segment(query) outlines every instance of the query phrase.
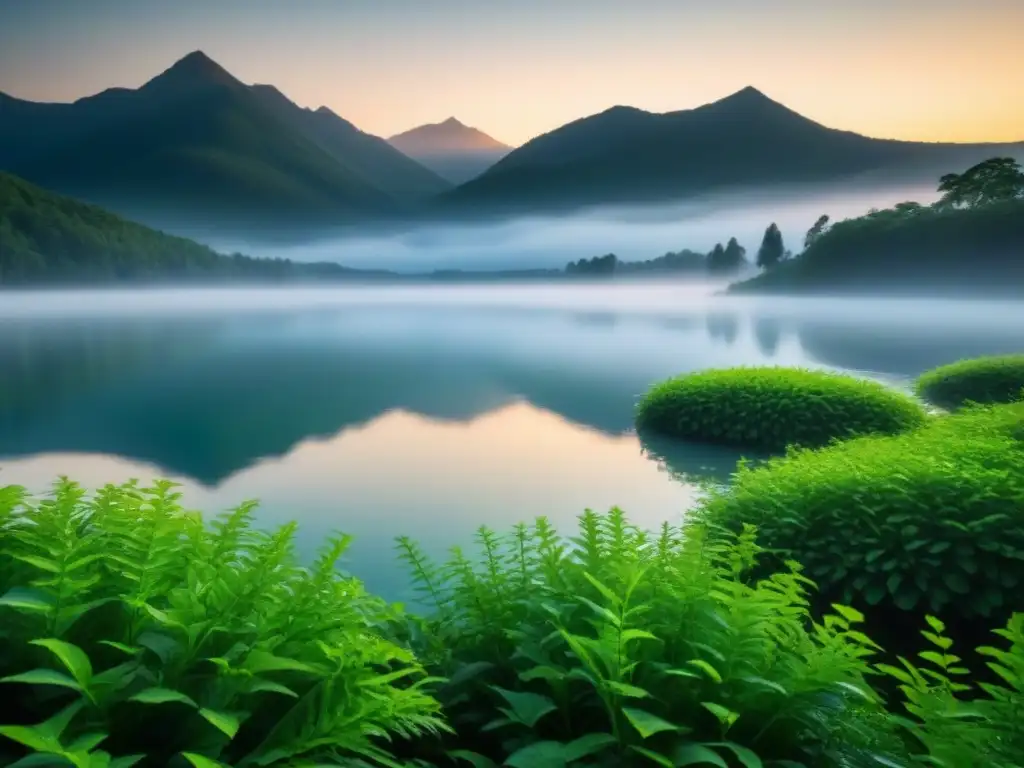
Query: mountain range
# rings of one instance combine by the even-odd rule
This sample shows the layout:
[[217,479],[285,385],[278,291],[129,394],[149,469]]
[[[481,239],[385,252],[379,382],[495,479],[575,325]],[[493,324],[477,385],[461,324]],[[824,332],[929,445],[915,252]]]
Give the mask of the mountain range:
[[452,116],[441,123],[427,124],[393,136],[388,139],[389,143],[408,156],[415,159],[444,178],[456,184],[461,184],[478,176],[514,149],[500,142],[476,128],[468,127]]
[[570,123],[534,139],[507,155],[482,175],[441,196],[451,208],[545,208],[672,199],[722,189],[834,181],[870,174],[875,185],[913,180],[935,181],[942,173],[961,170],[993,155],[1024,157],[1024,144],[945,144],[876,139],[823,126],[791,110],[750,86],[721,100],[689,110],[657,114],[622,105]]
[[194,236],[213,231],[253,234],[274,229],[306,232],[332,225],[411,217],[463,218],[488,213],[540,212],[604,203],[666,200],[715,191],[804,182],[831,183],[869,173],[877,184],[937,177],[995,155],[1024,156],[1024,144],[934,144],[870,138],[824,126],[802,116],[751,87],[696,109],[659,114],[621,106],[569,123],[513,149],[452,118],[386,139],[364,132],[326,107],[313,110],[300,107],[271,85],[246,85],[198,50],[136,89],[112,88],[68,104],[30,102],[0,93],[0,169],[151,225]]
[[392,147],[383,139],[363,132],[328,109],[309,110],[298,107],[271,85],[245,85],[200,51],[189,54],[137,89],[112,88],[69,104],[35,103],[0,94],[0,168],[56,191],[69,194],[143,221],[179,220],[194,225],[298,225],[353,221],[394,213],[451,187],[450,183]]

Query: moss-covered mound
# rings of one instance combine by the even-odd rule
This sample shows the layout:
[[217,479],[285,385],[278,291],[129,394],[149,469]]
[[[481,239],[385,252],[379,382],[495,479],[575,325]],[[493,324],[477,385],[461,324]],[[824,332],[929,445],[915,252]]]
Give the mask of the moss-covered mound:
[[938,406],[952,410],[971,402],[982,404],[1009,403],[1024,399],[1024,354],[992,356],[963,360],[927,371],[918,378],[915,386],[919,396]]
[[916,623],[921,612],[932,612],[948,620],[954,633],[978,624],[977,616],[1003,618],[1013,610],[1024,611],[1024,405],[1018,404],[972,408],[934,421],[922,429],[895,437],[870,436],[815,451],[798,451],[756,469],[740,469],[730,489],[707,498],[695,518],[739,529],[742,524],[757,525],[761,544],[805,565],[807,575],[819,584],[822,607],[838,600],[867,610],[871,629],[892,629],[909,616]]
[[795,368],[771,367],[740,367],[681,375],[654,385],[640,401],[636,415],[637,429],[685,439],[736,445],[768,451],[782,450],[788,446],[821,447],[836,439],[876,433],[894,434],[923,425],[926,419],[924,409],[911,398],[877,383],[839,374]]

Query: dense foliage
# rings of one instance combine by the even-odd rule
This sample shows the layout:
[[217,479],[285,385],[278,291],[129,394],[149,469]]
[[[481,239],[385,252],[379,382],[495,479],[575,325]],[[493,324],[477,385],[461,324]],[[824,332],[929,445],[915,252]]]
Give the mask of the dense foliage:
[[829,219],[824,215],[808,234],[805,250],[795,258],[731,288],[734,292],[801,289],[820,289],[832,292],[927,289],[952,292],[979,291],[1017,295],[1024,284],[1024,177],[1015,161],[996,157],[959,174],[947,174],[940,179],[939,190],[944,196],[932,207],[909,201],[859,217],[835,222],[825,230]]
[[655,384],[638,403],[636,415],[637,428],[686,439],[731,444],[772,451],[795,445],[817,448],[835,439],[873,433],[896,433],[921,425],[926,418],[923,409],[911,399],[880,384],[833,373],[781,367],[739,368],[688,373]]
[[367,274],[331,263],[301,264],[282,259],[257,259],[238,254],[226,256],[190,240],[165,234],[121,218],[102,209],[51,193],[8,174],[0,173],[0,285],[133,281],[156,279],[188,280],[218,278],[273,280],[308,277],[337,278]]
[[[792,561],[767,578],[751,579],[764,555],[751,525],[736,534],[698,524],[650,533],[632,526],[621,511],[581,514],[578,536],[565,541],[543,517],[502,537],[482,527],[475,557],[456,549],[445,565],[434,564],[407,538],[398,545],[433,613],[427,619],[408,616],[365,593],[358,581],[335,570],[349,539],[336,536],[309,569],[292,562],[293,524],[268,533],[250,527],[253,505],[247,503],[207,524],[181,507],[171,484],[107,486],[88,499],[77,485],[62,479],[49,500],[32,500],[19,487],[0,488],[0,688],[0,763],[12,766],[74,766],[78,768],[269,766],[427,768],[463,764],[481,768],[593,768],[708,765],[720,768],[1024,767],[1024,613],[1014,616],[981,649],[997,682],[979,684],[969,678],[941,621],[929,615],[919,622],[930,647],[913,662],[873,663],[878,649],[858,628],[864,616],[840,604],[815,623],[807,606],[815,586]],[[868,682],[881,673],[900,685],[904,701],[887,704]]]
[[869,436],[814,451],[798,451],[754,469],[741,469],[728,492],[712,493],[698,512],[698,518],[738,530],[749,523],[758,526],[760,543],[778,553],[779,560],[796,559],[819,585],[821,607],[837,600],[868,611],[873,637],[890,646],[906,641],[906,628],[916,624],[923,610],[945,619],[956,639],[976,643],[979,619],[999,618],[1024,609],[1024,416],[1024,403],[976,408],[937,419],[916,431],[894,436]]
[[[260,766],[308,764],[393,765],[385,739],[443,729],[436,701],[422,689],[429,680],[409,652],[387,640],[380,627],[396,615],[391,607],[364,592],[360,583],[335,570],[349,540],[340,536],[327,541],[312,568],[299,567],[292,556],[293,524],[268,533],[251,528],[252,504],[243,505],[209,523],[181,508],[169,482],[142,491],[133,484],[105,487],[90,499],[73,483],[61,481],[52,498],[35,504],[16,487],[0,489],[0,675],[4,690],[0,708],[0,765],[71,764],[80,768],[133,765]],[[40,762],[39,754],[67,761]],[[24,754],[37,755],[26,762],[14,762]]]
[[1003,355],[962,360],[927,371],[918,378],[915,386],[919,396],[943,408],[956,409],[970,403],[986,404],[1014,402],[1024,398],[1024,355]]
[[613,767],[704,764],[720,766],[869,765],[872,757],[901,747],[867,681],[872,645],[856,628],[857,613],[844,609],[813,628],[807,620],[807,581],[794,569],[751,584],[744,577],[759,552],[750,528],[735,538],[694,529],[686,537],[667,523],[657,536],[631,526],[619,509],[606,515],[582,514],[578,536],[567,543],[558,538],[543,518],[504,537],[481,528],[477,557],[458,550],[444,567],[429,561],[414,543],[401,538],[401,550],[424,596],[437,612],[417,633],[421,658],[450,678],[439,694],[455,731],[453,754],[481,767],[544,768],[570,765]]

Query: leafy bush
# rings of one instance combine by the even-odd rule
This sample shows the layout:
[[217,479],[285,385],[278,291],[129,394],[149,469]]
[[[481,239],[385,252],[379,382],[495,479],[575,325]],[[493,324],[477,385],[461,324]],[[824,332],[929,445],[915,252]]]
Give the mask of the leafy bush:
[[976,408],[934,420],[928,426],[904,435],[864,437],[816,451],[796,451],[756,469],[740,468],[729,491],[712,493],[693,517],[739,530],[745,524],[757,525],[761,544],[799,562],[819,585],[821,606],[837,601],[867,610],[873,638],[888,646],[906,642],[906,627],[917,625],[917,613],[927,610],[948,621],[958,642],[978,640],[972,629],[978,617],[1002,616],[1024,609],[1024,403]]
[[989,768],[1022,768],[1024,764],[1024,614],[1013,615],[1005,628],[995,632],[1011,644],[1007,650],[985,645],[977,650],[989,660],[988,665],[1000,680],[1000,684],[983,684],[979,687],[963,682],[968,672],[960,663],[961,659],[953,653],[953,640],[946,635],[943,623],[934,617],[926,617],[931,630],[922,633],[932,646],[931,650],[918,654],[925,666],[921,668],[901,658],[901,667],[878,665],[881,670],[899,681],[912,720],[899,720],[918,744],[913,764],[942,768],[959,768],[963,766],[985,766]]
[[250,528],[253,504],[245,504],[209,523],[181,508],[171,484],[106,486],[90,500],[76,484],[59,481],[52,498],[35,504],[17,487],[0,488],[0,674],[4,695],[0,701],[0,765],[151,766],[263,766],[308,764],[395,765],[379,737],[416,734],[443,729],[438,703],[422,689],[427,677],[410,653],[384,638],[380,626],[395,617],[395,611],[334,568],[349,542],[341,536],[329,540],[312,568],[299,568],[293,560],[294,523],[267,534]]
[[900,748],[876,696],[865,681],[873,644],[853,626],[862,617],[847,607],[812,627],[807,617],[806,580],[795,567],[752,584],[744,577],[760,550],[749,527],[735,537],[692,527],[686,537],[668,524],[655,536],[631,526],[617,508],[604,516],[588,511],[580,519],[579,535],[567,543],[558,538],[544,517],[501,538],[484,527],[478,532],[479,556],[470,558],[457,548],[446,565],[434,564],[410,539],[399,539],[401,554],[436,616],[417,623],[411,636],[420,658],[449,680],[437,693],[457,733],[450,754],[480,768],[500,764],[516,768],[718,765],[722,767],[875,765],[871,756]]
[[649,430],[679,438],[740,445],[771,451],[781,450],[790,445],[819,447],[835,439],[873,433],[893,434],[919,426],[925,422],[925,412],[914,400],[875,382],[865,381],[839,374],[794,368],[773,367],[739,368],[704,371],[675,377],[654,385],[638,404],[636,418],[637,430]]
[[919,396],[941,407],[952,410],[963,406],[970,402],[979,404],[1010,403],[1021,399],[1024,391],[1024,355],[1006,355],[967,359],[933,369],[921,375],[916,382],[916,390]]

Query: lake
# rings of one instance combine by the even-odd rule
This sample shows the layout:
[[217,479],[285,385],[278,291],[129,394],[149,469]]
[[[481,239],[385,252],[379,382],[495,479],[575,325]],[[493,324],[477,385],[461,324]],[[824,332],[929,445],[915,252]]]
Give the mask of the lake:
[[638,523],[652,527],[680,519],[698,496],[701,479],[726,481],[740,454],[728,449],[668,442],[642,445],[632,430],[632,410],[639,395],[654,381],[681,371],[750,364],[800,365],[849,371],[903,387],[926,368],[972,355],[1024,351],[1024,303],[962,301],[738,298],[713,295],[713,285],[651,283],[98,291],[0,294],[0,483],[18,483],[40,492],[62,473],[88,486],[165,476],[182,483],[185,502],[210,514],[258,497],[261,525],[300,521],[300,552],[308,557],[332,529],[356,536],[345,565],[373,590],[393,599],[408,598],[406,576],[396,564],[393,538],[406,533],[435,555],[468,542],[480,524],[501,530],[543,514],[568,533],[580,511],[621,506]]

